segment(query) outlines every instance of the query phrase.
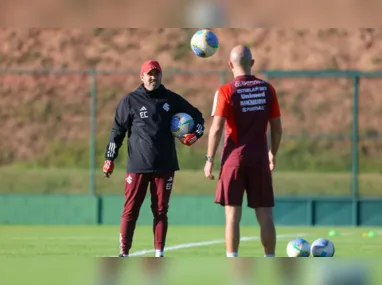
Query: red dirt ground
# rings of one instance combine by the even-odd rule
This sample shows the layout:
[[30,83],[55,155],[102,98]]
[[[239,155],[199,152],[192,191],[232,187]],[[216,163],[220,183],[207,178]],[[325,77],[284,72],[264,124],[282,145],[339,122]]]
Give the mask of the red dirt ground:
[[[60,69],[81,69],[132,70],[131,75],[102,75],[97,77],[97,112],[98,136],[109,133],[114,109],[119,99],[139,84],[138,71],[142,62],[148,59],[157,59],[161,63],[165,73],[164,83],[169,88],[183,95],[203,111],[208,123],[212,100],[216,88],[222,81],[218,74],[208,75],[195,74],[191,75],[179,74],[172,75],[165,72],[173,68],[191,70],[227,70],[226,80],[232,79],[227,64],[227,58],[230,48],[239,43],[247,44],[252,50],[256,61],[254,70],[308,70],[337,69],[382,70],[382,29],[337,29],[315,30],[251,29],[213,29],[219,38],[220,48],[213,57],[206,59],[195,57],[189,47],[189,40],[196,29],[99,29],[92,30],[70,29],[36,29],[22,30],[0,29],[0,69],[39,69],[43,68]],[[89,134],[89,76],[76,74],[58,75],[18,75],[6,73],[0,75],[0,119],[2,123],[0,130],[0,165],[27,159],[35,159],[40,156],[55,142],[87,142]],[[308,133],[313,135],[322,133],[350,135],[352,116],[352,81],[348,79],[302,79],[270,79],[278,92],[281,104],[286,134]],[[382,117],[382,79],[361,79],[360,108],[360,134],[370,134],[381,133]]]

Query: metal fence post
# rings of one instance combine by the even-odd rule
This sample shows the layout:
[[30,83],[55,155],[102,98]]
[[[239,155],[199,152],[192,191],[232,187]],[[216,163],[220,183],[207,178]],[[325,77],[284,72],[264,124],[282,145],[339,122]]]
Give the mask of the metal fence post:
[[222,85],[226,83],[226,71],[221,71],[220,74],[220,81]]
[[92,196],[95,196],[96,192],[95,180],[96,158],[96,101],[97,93],[96,72],[93,68],[89,71],[90,79],[90,154],[89,152],[90,160],[90,187],[89,191]]
[[352,138],[352,185],[353,207],[353,223],[356,227],[358,224],[358,210],[359,188],[359,155],[358,151],[359,133],[358,121],[359,111],[359,75],[355,75],[353,78],[353,109]]

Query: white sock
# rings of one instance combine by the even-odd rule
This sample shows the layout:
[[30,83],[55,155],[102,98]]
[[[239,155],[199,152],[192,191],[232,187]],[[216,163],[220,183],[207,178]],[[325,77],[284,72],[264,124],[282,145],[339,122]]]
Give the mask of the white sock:
[[265,254],[264,257],[275,257],[275,254]]
[[238,257],[238,253],[236,252],[230,252],[232,253],[227,252],[226,255],[228,257]]
[[155,250],[155,257],[163,257],[164,255],[163,251],[161,250]]

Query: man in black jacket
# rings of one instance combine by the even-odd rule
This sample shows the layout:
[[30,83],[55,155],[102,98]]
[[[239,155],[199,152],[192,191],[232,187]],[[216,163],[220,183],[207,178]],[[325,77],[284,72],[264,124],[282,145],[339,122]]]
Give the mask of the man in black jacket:
[[142,65],[141,72],[142,84],[134,91],[123,97],[116,109],[114,124],[106,150],[103,170],[105,177],[110,177],[114,169],[114,161],[118,155],[118,151],[122,145],[126,133],[128,133],[128,161],[125,188],[125,203],[121,220],[120,237],[120,257],[127,257],[132,244],[134,232],[140,209],[145,197],[149,182],[151,195],[151,207],[154,219],[153,224],[155,251],[155,257],[163,257],[163,253],[165,244],[168,224],[167,219],[168,206],[175,173],[179,168],[174,137],[170,130],[170,121],[173,115],[180,112],[188,113],[195,121],[194,132],[179,138],[184,145],[190,146],[202,136],[204,131],[204,120],[200,111],[179,95],[165,88],[161,83],[162,75],[162,69],[157,61],[149,60]]

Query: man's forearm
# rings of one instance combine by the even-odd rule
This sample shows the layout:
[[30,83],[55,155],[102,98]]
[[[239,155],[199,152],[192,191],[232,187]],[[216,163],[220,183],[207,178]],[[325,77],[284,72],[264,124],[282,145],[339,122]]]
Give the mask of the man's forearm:
[[274,156],[277,154],[281,141],[282,136],[282,132],[280,131],[271,131],[271,151]]
[[218,146],[221,138],[222,132],[222,130],[215,130],[213,129],[209,131],[208,146],[207,156],[212,157],[214,157],[217,151]]
[[112,160],[116,159],[118,157],[118,153],[121,146],[123,142],[125,135],[125,130],[123,129],[121,130],[117,128],[113,128],[112,132],[111,133],[109,141],[106,148],[105,155],[105,159]]

